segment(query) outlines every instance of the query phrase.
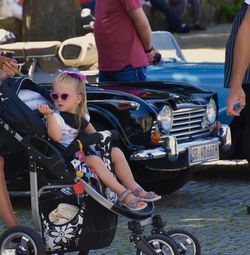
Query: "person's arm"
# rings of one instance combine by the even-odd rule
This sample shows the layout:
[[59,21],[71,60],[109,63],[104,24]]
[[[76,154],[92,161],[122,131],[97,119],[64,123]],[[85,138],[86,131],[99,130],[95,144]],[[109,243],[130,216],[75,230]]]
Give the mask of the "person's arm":
[[85,133],[87,134],[91,134],[96,132],[96,130],[93,125],[89,122],[89,123],[85,129],[84,130]]
[[150,64],[154,64],[156,54],[158,54],[160,53],[156,50],[158,49],[154,49],[152,43],[152,31],[150,25],[146,16],[142,8],[136,8],[128,10],[128,13],[130,17],[133,21],[135,25],[136,29],[137,32],[140,38],[144,48],[145,52],[146,56],[147,54],[148,61]]
[[[231,80],[230,93],[228,100],[228,109],[227,111],[229,115],[239,116],[241,111],[245,105],[245,94],[242,88],[242,81],[248,67],[250,63],[250,49],[249,45],[250,37],[250,5],[249,5],[244,18],[242,22],[238,31],[234,48],[233,59],[232,76]],[[237,101],[241,102],[240,103],[240,108],[235,110],[234,106]]]
[[39,105],[38,108],[39,112],[44,115],[47,119],[47,132],[50,138],[57,142],[61,141],[63,138],[61,131],[61,129],[54,114],[53,110],[51,110],[47,104],[41,104],[43,105]]
[[152,38],[151,33],[152,33],[150,25],[146,16],[142,8],[133,8],[128,11],[128,13],[130,17],[133,21],[136,28],[136,30],[139,36],[144,47],[145,51],[149,51],[152,47]]

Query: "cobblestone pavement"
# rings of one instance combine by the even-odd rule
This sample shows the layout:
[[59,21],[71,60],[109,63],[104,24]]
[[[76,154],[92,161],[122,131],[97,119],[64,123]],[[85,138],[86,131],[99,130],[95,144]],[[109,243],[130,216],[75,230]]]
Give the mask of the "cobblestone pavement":
[[[250,202],[249,193],[250,173],[246,167],[228,168],[218,166],[211,168],[212,174],[208,174],[210,169],[196,175],[191,181],[178,191],[170,195],[165,195],[161,201],[157,202],[155,214],[159,214],[163,217],[167,224],[167,229],[174,228],[182,228],[187,230],[194,234],[200,241],[203,255],[238,255],[249,254],[250,248],[249,238],[250,218],[246,211],[246,205]],[[116,235],[114,241],[110,247],[96,251],[89,252],[92,255],[121,255],[135,254],[135,250],[131,245],[129,241],[129,233],[127,227],[127,219],[120,217]],[[26,224],[30,224],[30,213],[28,207],[29,203],[18,200],[14,204],[18,217]],[[1,232],[3,229],[3,225],[1,225]]]

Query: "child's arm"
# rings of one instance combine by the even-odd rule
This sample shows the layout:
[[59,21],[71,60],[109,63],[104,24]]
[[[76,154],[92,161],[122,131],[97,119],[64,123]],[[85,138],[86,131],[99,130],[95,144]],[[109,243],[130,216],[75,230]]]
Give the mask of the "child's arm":
[[43,105],[39,105],[38,108],[39,112],[44,115],[47,119],[47,131],[50,138],[57,142],[61,141],[63,137],[62,136],[61,129],[53,113],[54,113],[53,110],[51,110],[47,104],[41,104]]
[[84,130],[85,133],[87,134],[91,134],[97,132],[93,125],[89,122],[89,123],[85,129]]

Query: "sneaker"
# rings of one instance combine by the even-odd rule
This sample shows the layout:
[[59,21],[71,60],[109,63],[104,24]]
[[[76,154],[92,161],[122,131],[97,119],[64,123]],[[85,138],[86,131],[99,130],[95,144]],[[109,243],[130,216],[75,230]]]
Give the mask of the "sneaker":
[[202,25],[199,23],[195,24],[194,24],[192,28],[192,30],[203,31],[201,30],[206,30],[206,27]]
[[190,27],[185,23],[182,23],[180,27],[174,30],[174,32],[179,33],[188,33],[190,31]]

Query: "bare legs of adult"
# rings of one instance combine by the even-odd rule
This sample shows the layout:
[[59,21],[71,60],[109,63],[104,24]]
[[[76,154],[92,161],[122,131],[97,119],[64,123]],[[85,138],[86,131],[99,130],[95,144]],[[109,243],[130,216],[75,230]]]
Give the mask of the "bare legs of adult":
[[4,171],[4,159],[1,155],[0,157],[0,205],[1,203],[0,210],[0,217],[5,223],[8,227],[12,227],[18,225],[18,222],[13,210],[10,200],[6,185]]

